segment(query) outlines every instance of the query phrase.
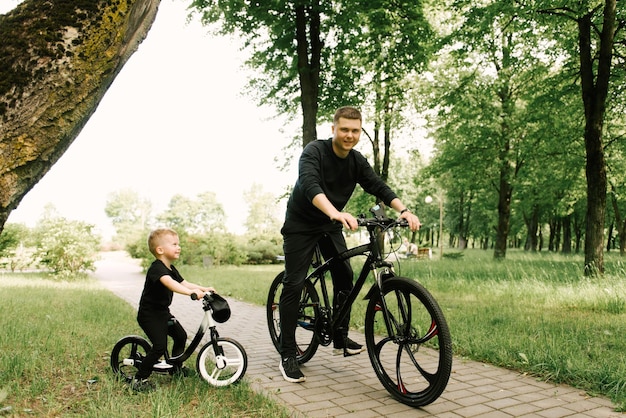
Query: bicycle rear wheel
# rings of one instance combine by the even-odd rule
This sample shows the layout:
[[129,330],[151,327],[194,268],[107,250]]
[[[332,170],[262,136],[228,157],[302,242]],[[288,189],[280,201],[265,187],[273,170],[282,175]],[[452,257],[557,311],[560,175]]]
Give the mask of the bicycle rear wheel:
[[110,360],[110,364],[113,371],[120,379],[130,382],[133,378],[147,353],[151,348],[151,344],[143,337],[135,335],[131,335],[122,338],[116,343],[111,352]]
[[[296,358],[298,363],[302,364],[310,360],[316,352],[319,345],[319,342],[315,334],[315,327],[316,319],[319,318],[319,297],[312,283],[308,280],[306,280],[302,291],[296,329],[296,345],[297,353]],[[280,297],[283,287],[282,283],[284,272],[280,272],[276,277],[272,283],[268,296],[266,307],[267,320],[269,332],[273,343],[277,351],[280,352],[280,318],[279,305]]]
[[[396,399],[405,404],[416,407],[430,404],[439,397],[447,385],[451,371],[452,361],[452,352],[450,332],[441,309],[433,297],[422,285],[411,279],[402,277],[393,277],[383,283],[383,294],[385,305],[383,305],[380,292],[374,292],[368,304],[365,321],[365,334],[368,353],[375,372],[386,390]],[[385,314],[383,306],[388,310]]]

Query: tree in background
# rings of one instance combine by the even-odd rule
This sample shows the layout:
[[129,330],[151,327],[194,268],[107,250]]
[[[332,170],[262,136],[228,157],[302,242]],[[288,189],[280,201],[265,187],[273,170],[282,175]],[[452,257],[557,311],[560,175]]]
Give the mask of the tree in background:
[[296,1],[282,0],[263,2],[253,2],[233,0],[193,0],[190,8],[199,15],[203,24],[216,26],[216,33],[225,34],[237,34],[244,39],[245,45],[251,52],[251,56],[247,62],[250,67],[261,70],[258,77],[251,81],[251,91],[255,92],[261,104],[273,104],[282,113],[293,115],[295,107],[299,104],[302,114],[302,145],[317,139],[316,123],[320,93],[320,71],[322,63],[332,52],[330,48],[325,47],[321,33],[327,33],[328,20],[321,18],[328,15],[329,3],[316,0],[300,0]]
[[226,216],[222,205],[217,199],[215,192],[204,192],[197,195],[195,199],[192,199],[179,194],[174,195],[171,199],[166,210],[157,216],[158,223],[162,224],[175,229],[180,235],[189,234],[200,234],[212,232],[225,232],[226,228],[225,224]]
[[4,266],[12,271],[22,271],[36,266],[38,261],[34,244],[32,241],[32,235],[30,230],[27,226],[22,224],[8,223],[0,235],[0,265]]
[[248,206],[248,216],[245,223],[246,228],[245,241],[244,247],[247,254],[247,261],[251,263],[256,263],[260,264],[273,263],[277,261],[276,256],[282,254],[282,237],[280,233],[283,214],[279,212],[278,199],[270,193],[264,191],[262,186],[258,184],[253,184],[248,190],[244,192],[244,199]]
[[109,194],[105,205],[104,212],[111,221],[115,229],[116,233],[115,241],[124,247],[129,243],[136,241],[140,237],[145,238],[147,229],[151,222],[152,210],[152,204],[149,199],[140,196],[138,192],[128,189],[124,189]]
[[537,0],[538,11],[545,14],[564,18],[568,21],[575,23],[577,31],[577,48],[572,48],[571,38],[567,44],[570,57],[578,62],[578,72],[585,118],[584,135],[586,156],[587,202],[585,244],[585,274],[590,275],[604,272],[604,238],[607,186],[606,164],[603,137],[607,100],[609,94],[616,33],[618,29],[623,29],[623,20],[618,25],[616,0],[569,2],[556,5],[552,2]]
[[[405,98],[410,85],[407,78],[424,68],[430,53],[431,31],[419,0],[382,0],[322,2],[318,0],[283,0],[263,3],[232,0],[194,0],[191,8],[200,15],[203,24],[216,25],[219,34],[237,34],[244,39],[245,46],[251,50],[251,58],[246,62],[250,67],[260,70],[259,75],[249,83],[261,104],[272,103],[282,113],[293,115],[298,102],[302,113],[302,147],[317,138],[318,113],[329,119],[337,107],[349,104],[363,108],[375,125],[372,141],[374,167],[384,180],[388,178],[392,132],[401,126],[403,110],[411,105]],[[381,137],[384,152],[380,153]]]
[[57,275],[64,278],[70,278],[86,272],[95,270],[95,262],[98,256],[100,242],[100,238],[93,230],[94,226],[81,221],[72,221],[59,216],[53,207],[48,206],[43,216],[34,229],[35,242],[38,249],[38,255],[42,264],[48,267]]
[[[607,97],[621,103],[619,86],[609,89],[612,47],[621,49],[623,36],[617,25],[614,1],[572,3],[547,1],[490,1],[479,4],[466,0],[453,0],[439,12],[449,24],[435,25],[450,42],[439,53],[433,71],[442,88],[443,95],[428,93],[438,113],[433,119],[437,130],[436,164],[459,172],[459,178],[473,174],[472,181],[491,183],[498,193],[498,219],[494,257],[503,258],[507,247],[518,241],[512,225],[520,225],[514,213],[523,213],[527,228],[530,248],[537,248],[541,221],[550,226],[549,248],[556,251],[562,232],[568,241],[567,248],[572,241],[578,242],[585,224],[585,274],[601,270],[601,251],[604,223],[603,173],[606,169],[602,139],[604,111]],[[580,183],[577,179],[583,166],[587,177],[587,220],[579,220]],[[614,41],[613,32],[620,34],[619,42]],[[581,139],[585,142],[583,155],[580,151]],[[494,100],[490,100],[485,92],[490,92]]]

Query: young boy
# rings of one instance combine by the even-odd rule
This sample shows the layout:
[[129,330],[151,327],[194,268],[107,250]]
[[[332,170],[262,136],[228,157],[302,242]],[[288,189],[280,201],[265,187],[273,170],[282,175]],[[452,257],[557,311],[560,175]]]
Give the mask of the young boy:
[[[172,264],[180,255],[180,248],[178,235],[174,230],[167,228],[161,228],[152,231],[149,236],[148,241],[149,250],[156,258],[147,271],[145,284],[140,301],[137,318],[139,324],[153,345],[138,370],[131,384],[133,390],[140,392],[154,389],[154,384],[147,380],[151,373],[153,366],[166,351],[168,334],[173,338],[172,357],[183,353],[186,343],[187,335],[184,329],[170,312],[169,307],[173,298],[173,292],[189,296],[195,292],[200,301],[206,292],[215,292],[214,288],[201,286],[186,281]],[[167,325],[174,318],[173,325]],[[184,369],[176,371],[184,374]]]

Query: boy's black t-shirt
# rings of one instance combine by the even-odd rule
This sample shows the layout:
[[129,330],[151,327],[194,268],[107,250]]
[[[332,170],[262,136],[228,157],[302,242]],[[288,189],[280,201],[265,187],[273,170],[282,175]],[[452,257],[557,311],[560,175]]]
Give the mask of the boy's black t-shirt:
[[168,275],[178,282],[182,282],[184,279],[172,264],[169,270],[161,260],[155,260],[148,269],[144,286],[139,305],[139,311],[145,310],[148,311],[168,311],[173,298],[173,292],[159,281],[162,276]]

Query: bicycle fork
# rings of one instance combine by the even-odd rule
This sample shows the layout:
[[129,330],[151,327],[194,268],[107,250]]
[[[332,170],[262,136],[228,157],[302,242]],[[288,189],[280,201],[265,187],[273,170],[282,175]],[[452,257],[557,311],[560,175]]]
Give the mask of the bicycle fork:
[[[384,265],[380,272],[375,265],[371,268],[374,275],[378,289],[379,304],[374,308],[382,311],[388,336],[395,339],[396,335],[392,322],[392,319],[389,313],[383,291],[383,284],[384,280],[389,278],[394,277],[393,267],[388,265]],[[374,294],[374,286],[368,294],[366,298],[371,298]]]
[[219,335],[214,325],[210,329],[211,342],[215,355],[215,364],[217,369],[223,370],[227,366],[226,359],[223,349],[218,343]]

